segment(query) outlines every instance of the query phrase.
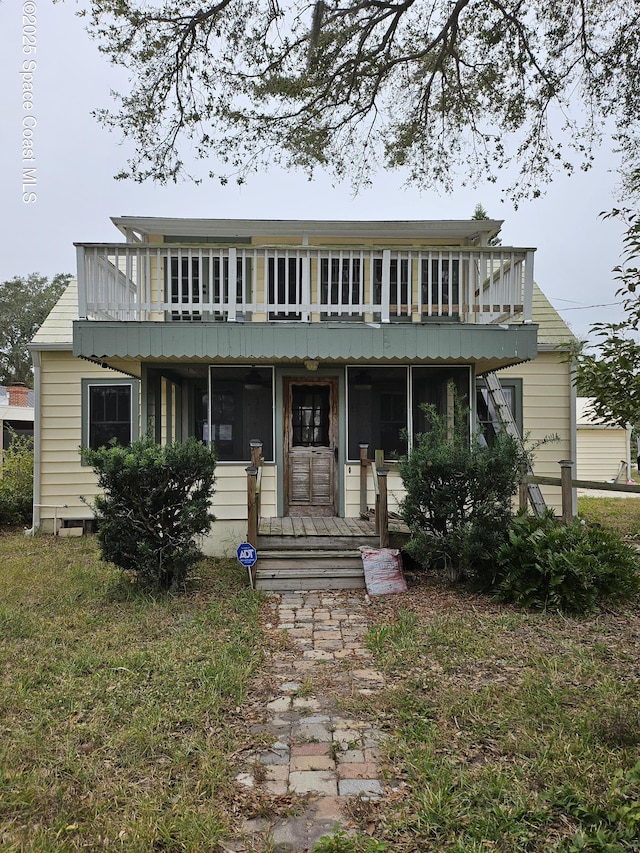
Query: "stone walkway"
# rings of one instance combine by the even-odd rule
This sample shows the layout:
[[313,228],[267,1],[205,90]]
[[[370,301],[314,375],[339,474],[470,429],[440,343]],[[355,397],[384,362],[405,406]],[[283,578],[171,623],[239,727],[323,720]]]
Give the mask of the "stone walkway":
[[384,684],[383,676],[370,665],[370,652],[362,645],[368,622],[365,613],[367,601],[364,591],[330,592],[294,592],[271,596],[273,620],[267,627],[274,633],[275,647],[282,647],[271,656],[273,694],[267,704],[265,725],[255,728],[273,737],[273,742],[267,750],[249,755],[237,782],[275,796],[293,793],[308,796],[308,801],[303,815],[276,820],[258,819],[245,822],[246,844],[233,850],[259,851],[256,842],[260,839],[264,848],[282,853],[306,853],[322,835],[331,835],[337,823],[347,832],[352,828],[344,809],[350,798],[369,799],[379,798],[384,792],[378,761],[383,733],[364,722],[343,715],[337,710],[336,696],[371,695]]

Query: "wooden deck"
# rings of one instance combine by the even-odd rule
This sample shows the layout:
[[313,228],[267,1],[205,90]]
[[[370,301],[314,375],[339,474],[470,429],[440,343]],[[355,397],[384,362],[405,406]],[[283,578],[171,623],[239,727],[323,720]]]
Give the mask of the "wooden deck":
[[260,518],[258,536],[330,537],[349,537],[357,539],[367,536],[376,536],[374,521],[357,518],[322,517],[287,517]]

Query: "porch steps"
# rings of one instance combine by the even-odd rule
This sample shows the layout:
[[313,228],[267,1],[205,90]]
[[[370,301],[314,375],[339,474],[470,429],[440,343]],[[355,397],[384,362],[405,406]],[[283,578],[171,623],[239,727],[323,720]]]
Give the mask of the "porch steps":
[[[358,589],[365,587],[363,564],[359,550],[355,549],[353,539],[348,543],[350,547],[336,548],[337,543],[333,540],[329,543],[314,541],[324,537],[313,537],[313,541],[303,544],[294,540],[305,537],[283,537],[294,541],[284,542],[269,541],[268,545],[258,540],[258,560],[254,568],[255,588],[267,591]],[[268,537],[273,540],[281,537]]]

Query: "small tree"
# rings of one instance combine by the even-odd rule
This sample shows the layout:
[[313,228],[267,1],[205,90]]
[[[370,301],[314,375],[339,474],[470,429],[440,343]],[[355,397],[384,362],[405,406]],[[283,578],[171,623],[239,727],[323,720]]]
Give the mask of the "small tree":
[[179,586],[202,555],[195,538],[207,533],[214,519],[208,504],[214,492],[216,457],[214,451],[194,439],[162,446],[146,436],[127,447],[115,446],[81,450],[83,461],[93,466],[104,494],[96,496],[94,503],[102,558],[135,575],[145,586],[168,590]]
[[50,281],[45,277],[37,273],[32,273],[25,278],[17,276],[12,279],[0,283],[0,384],[7,385],[21,382],[33,388],[33,374],[32,361],[28,349],[29,343],[68,285],[72,274],[57,274]]
[[617,217],[627,224],[627,229],[623,242],[623,265],[615,267],[613,271],[620,286],[615,295],[622,299],[622,305],[626,315],[622,321],[615,323],[598,323],[591,326],[591,333],[597,337],[597,346],[595,352],[587,352],[584,341],[574,344],[571,349],[571,356],[574,360],[576,385],[579,393],[592,398],[590,409],[596,417],[623,427],[630,423],[638,432],[640,428],[640,305],[640,212],[628,210],[614,210],[604,218]]
[[29,436],[20,436],[13,434],[11,443],[4,451],[3,456],[0,460],[0,524],[13,524],[30,523],[32,518],[33,492],[33,439]]
[[458,404],[454,418],[440,415],[433,405],[422,405],[430,429],[416,437],[413,449],[400,461],[400,473],[407,493],[401,504],[401,513],[411,532],[411,540],[406,550],[423,566],[443,570],[452,581],[476,574],[493,556],[507,538],[511,519],[511,501],[516,491],[521,468],[525,461],[525,454],[514,439],[501,431],[491,448],[476,434],[469,438],[468,413]]

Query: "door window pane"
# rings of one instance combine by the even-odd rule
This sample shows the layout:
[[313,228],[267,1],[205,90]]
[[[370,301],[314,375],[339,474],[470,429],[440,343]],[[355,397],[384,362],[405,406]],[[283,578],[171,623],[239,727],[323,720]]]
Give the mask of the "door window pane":
[[329,426],[330,388],[326,386],[312,386],[292,386],[292,440],[293,446],[303,446],[308,447],[329,446]]

